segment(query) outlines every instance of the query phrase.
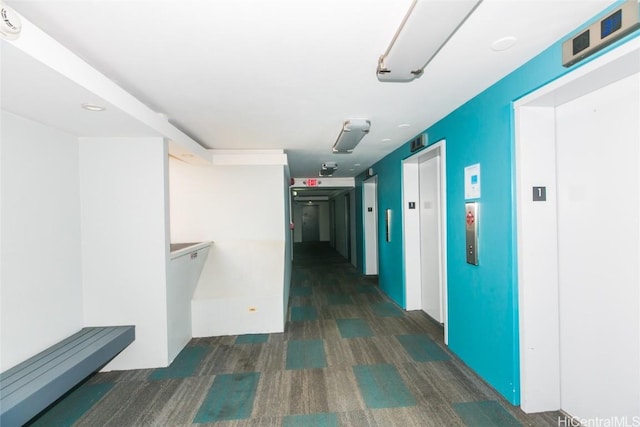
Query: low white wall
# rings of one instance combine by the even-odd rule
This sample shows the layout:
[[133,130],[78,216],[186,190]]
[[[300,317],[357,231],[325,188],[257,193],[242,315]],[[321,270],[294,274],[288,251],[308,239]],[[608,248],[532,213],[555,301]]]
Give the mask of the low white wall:
[[167,296],[168,354],[169,362],[173,360],[188,343],[193,336],[192,329],[192,317],[191,302],[203,268],[208,256],[210,247],[206,246],[198,249],[196,245],[193,251],[186,252],[178,256],[171,255],[171,259],[169,263],[167,285]]
[[285,249],[285,241],[226,241],[215,242],[212,246],[192,302],[192,328],[194,337],[243,334],[248,333],[282,332],[284,327],[283,316],[283,292]]
[[104,369],[133,369],[159,367],[168,365],[166,282],[169,245],[168,236],[168,222],[167,143],[161,138],[93,138],[80,140],[80,177],[84,304],[84,318],[86,326],[136,325],[136,340]]
[[0,322],[0,371],[6,370],[82,328],[83,324],[81,270],[81,246],[78,177],[78,145],[75,137],[21,117],[2,111],[1,115],[0,154],[1,215]]

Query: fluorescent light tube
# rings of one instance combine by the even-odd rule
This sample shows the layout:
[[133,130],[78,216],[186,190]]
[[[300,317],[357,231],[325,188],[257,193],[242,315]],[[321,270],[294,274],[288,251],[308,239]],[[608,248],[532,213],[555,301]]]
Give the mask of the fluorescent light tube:
[[333,153],[351,153],[355,147],[365,135],[369,132],[371,123],[366,119],[348,119],[343,124],[343,128],[340,133],[336,142],[333,147]]
[[399,27],[387,50],[379,59],[377,73],[378,81],[405,82],[411,81],[421,76],[424,69],[482,0],[458,0],[454,1],[422,0],[414,0],[410,8]]

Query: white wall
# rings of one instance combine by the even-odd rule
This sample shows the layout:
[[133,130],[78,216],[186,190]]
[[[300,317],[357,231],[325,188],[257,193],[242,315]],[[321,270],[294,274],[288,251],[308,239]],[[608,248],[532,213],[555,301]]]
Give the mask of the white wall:
[[161,138],[92,138],[80,140],[80,173],[84,306],[84,320],[86,325],[136,325],[136,340],[108,365],[105,369],[132,369],[164,366],[168,365],[166,287],[168,247],[167,176],[167,143]]
[[328,202],[319,202],[319,227],[320,241],[330,241],[330,206]]
[[192,302],[193,336],[207,336],[267,332],[280,332],[284,330],[283,314],[286,309],[283,295],[290,257],[288,253],[289,240],[287,197],[288,184],[284,165],[270,164],[260,165],[253,161],[251,165],[242,165],[242,156],[236,155],[231,165],[193,166],[175,159],[170,159],[171,239],[173,243],[209,240],[213,242]]
[[284,266],[283,289],[283,324],[286,324],[287,318],[292,271],[293,249],[293,231],[289,228],[292,221],[291,214],[291,203],[289,187],[291,178],[287,168],[284,175],[284,185],[283,183],[284,193],[283,197],[285,217],[284,219],[285,225],[285,259],[283,260]]
[[347,223],[345,220],[346,210],[345,195],[341,194],[333,200],[335,201],[335,248],[343,257],[348,258],[348,250],[347,246],[348,242],[347,235],[348,231],[347,227]]
[[351,213],[350,217],[351,249],[351,264],[357,268],[357,241],[356,230],[357,232],[355,211],[356,203],[356,195],[355,190],[351,190],[349,194],[350,195]]
[[80,200],[78,184],[78,147],[76,137],[2,111],[0,144],[1,200],[1,258],[0,289],[1,309],[0,372],[5,370],[80,329],[83,325],[81,275],[81,243],[79,210]]

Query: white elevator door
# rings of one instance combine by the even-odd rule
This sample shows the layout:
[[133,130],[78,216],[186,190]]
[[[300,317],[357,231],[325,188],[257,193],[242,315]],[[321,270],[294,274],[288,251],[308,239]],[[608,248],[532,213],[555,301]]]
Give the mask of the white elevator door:
[[639,223],[640,207],[640,75],[636,74],[556,108],[559,278],[561,406],[568,414],[584,419],[624,417],[640,416],[640,227]]
[[421,296],[422,310],[439,322],[443,323],[442,308],[440,257],[440,206],[439,157],[435,150],[434,154],[421,161],[419,167],[420,210],[421,266]]

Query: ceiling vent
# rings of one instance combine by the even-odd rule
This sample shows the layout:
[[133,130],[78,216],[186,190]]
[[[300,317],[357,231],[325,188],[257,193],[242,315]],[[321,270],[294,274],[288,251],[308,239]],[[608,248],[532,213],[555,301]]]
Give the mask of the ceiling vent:
[[433,1],[425,0],[414,0],[405,16],[385,53],[379,59],[377,73],[378,80],[385,82],[408,82],[420,77],[423,73],[424,69],[479,4],[481,0]]
[[350,119],[343,122],[343,127],[333,147],[333,153],[340,154],[338,153],[347,154],[351,153],[356,146],[367,133],[369,132],[371,124],[369,120],[365,119]]
[[322,164],[321,169],[319,173],[319,176],[332,176],[335,171],[336,171],[338,166],[337,163],[333,162],[326,162]]
[[5,3],[0,2],[0,37],[9,40],[15,40],[19,37],[22,25],[19,15],[12,9],[4,4]]

